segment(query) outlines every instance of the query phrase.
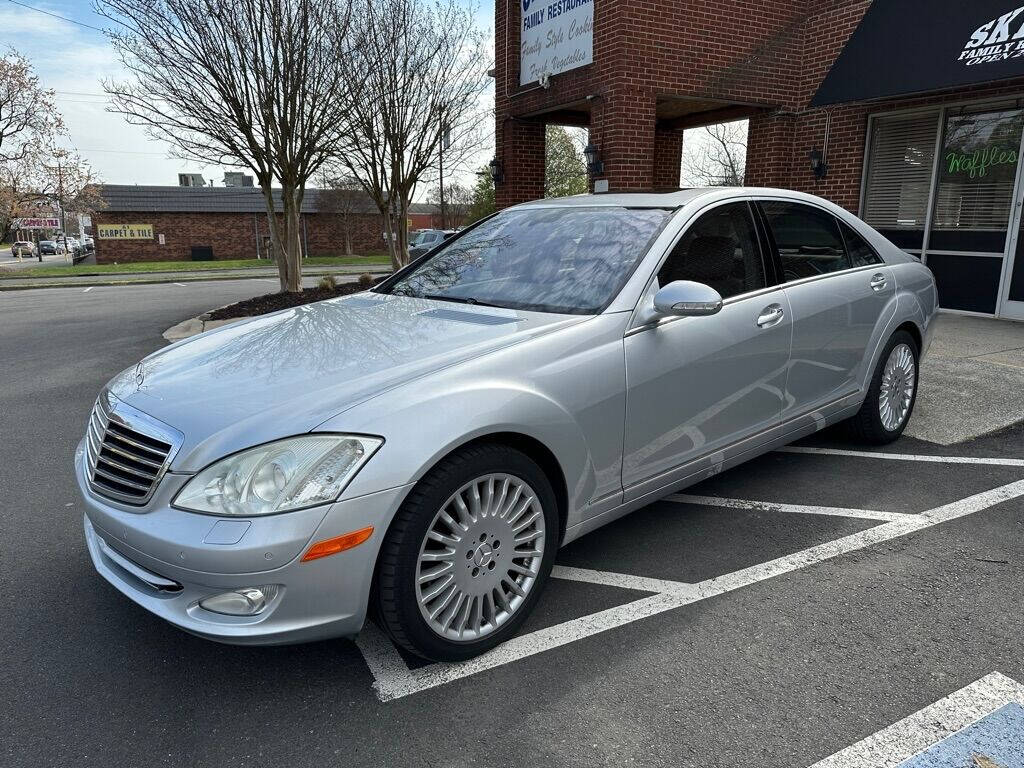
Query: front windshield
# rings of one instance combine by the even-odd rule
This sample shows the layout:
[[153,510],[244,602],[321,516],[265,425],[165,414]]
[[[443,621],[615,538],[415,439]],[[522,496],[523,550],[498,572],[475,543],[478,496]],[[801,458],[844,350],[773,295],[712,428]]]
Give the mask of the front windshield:
[[664,209],[634,209],[607,207],[562,207],[509,210],[493,217],[446,246],[410,272],[382,290],[391,294],[528,310],[591,315],[602,310],[616,294],[672,212]]

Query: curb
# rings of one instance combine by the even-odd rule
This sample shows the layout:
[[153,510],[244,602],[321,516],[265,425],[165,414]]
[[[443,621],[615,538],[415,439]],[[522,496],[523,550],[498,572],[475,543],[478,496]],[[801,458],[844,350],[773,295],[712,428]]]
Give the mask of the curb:
[[[48,278],[27,278],[21,282],[16,278],[0,278],[0,291],[9,291],[51,288],[66,288],[125,285],[144,285],[183,282],[207,282],[211,281],[267,279],[266,276],[256,275],[248,276],[244,274],[183,276],[172,273],[159,273],[167,277],[153,278],[77,280],[73,277],[60,278],[56,281],[45,282]],[[317,277],[330,274],[335,276],[351,274],[355,276],[363,273],[353,273],[333,271],[314,271],[303,271],[303,277]],[[367,271],[372,275],[384,275],[392,273],[390,268]],[[17,284],[4,285],[9,282]]]
[[[183,321],[165,330],[162,335],[165,340],[172,343],[227,325],[261,316],[262,315],[243,316],[220,320],[208,320],[210,314],[215,311],[231,305],[227,304],[212,309],[194,317]],[[356,282],[355,279],[343,282]]]
[[181,322],[165,330],[162,335],[165,340],[172,343],[197,335],[206,331],[249,319],[256,316],[245,316],[221,320],[208,320],[209,312]]

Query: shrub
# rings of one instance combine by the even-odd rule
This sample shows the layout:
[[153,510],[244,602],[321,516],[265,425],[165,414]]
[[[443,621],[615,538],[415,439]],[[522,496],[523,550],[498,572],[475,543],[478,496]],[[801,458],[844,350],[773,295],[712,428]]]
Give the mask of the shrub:
[[362,287],[367,288],[371,287],[374,283],[374,279],[372,275],[368,273],[362,273],[358,278],[358,284]]
[[337,283],[335,277],[329,273],[321,277],[317,286],[322,290],[329,290],[333,291],[337,289]]

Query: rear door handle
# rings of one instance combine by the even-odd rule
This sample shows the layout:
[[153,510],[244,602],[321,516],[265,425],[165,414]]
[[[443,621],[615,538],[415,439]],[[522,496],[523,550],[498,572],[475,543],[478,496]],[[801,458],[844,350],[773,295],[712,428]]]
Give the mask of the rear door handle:
[[873,275],[869,284],[872,290],[878,292],[884,290],[887,285],[887,279],[885,275],[881,273]]
[[784,311],[780,304],[773,304],[764,308],[757,319],[756,324],[760,329],[769,328],[778,325],[784,318]]

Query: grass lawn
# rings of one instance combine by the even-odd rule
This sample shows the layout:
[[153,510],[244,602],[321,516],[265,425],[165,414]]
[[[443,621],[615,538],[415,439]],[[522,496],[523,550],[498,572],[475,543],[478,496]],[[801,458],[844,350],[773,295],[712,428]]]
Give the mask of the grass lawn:
[[[71,276],[77,275],[142,274],[156,272],[172,272],[264,267],[272,267],[274,263],[264,259],[242,259],[238,260],[142,262],[119,264],[85,265],[65,266],[44,266],[13,270],[0,270],[0,279]],[[389,256],[385,253],[375,253],[364,256],[340,257],[311,257],[303,261],[303,267],[332,266],[364,266],[371,267],[390,266]]]

